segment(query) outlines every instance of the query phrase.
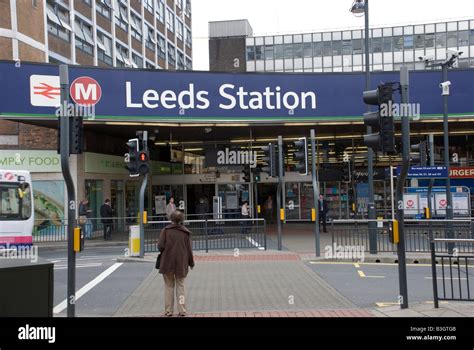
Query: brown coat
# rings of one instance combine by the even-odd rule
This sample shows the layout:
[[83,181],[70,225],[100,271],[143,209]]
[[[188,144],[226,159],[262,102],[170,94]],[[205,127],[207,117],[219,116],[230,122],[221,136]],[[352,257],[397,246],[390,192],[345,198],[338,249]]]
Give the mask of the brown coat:
[[187,228],[182,225],[171,224],[164,228],[161,232],[158,244],[158,250],[162,253],[159,272],[162,274],[170,274],[174,273],[177,277],[183,278],[187,276],[189,266],[194,267],[194,262],[190,236],[191,232]]

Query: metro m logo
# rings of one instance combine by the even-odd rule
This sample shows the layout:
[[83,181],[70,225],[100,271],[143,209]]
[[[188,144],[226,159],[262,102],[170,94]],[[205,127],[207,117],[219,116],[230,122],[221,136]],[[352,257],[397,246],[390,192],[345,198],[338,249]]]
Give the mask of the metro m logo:
[[102,92],[99,83],[95,80],[89,77],[79,77],[73,81],[70,87],[70,93],[71,97],[76,104],[81,105],[85,105],[89,106],[94,105],[98,103],[101,97]]

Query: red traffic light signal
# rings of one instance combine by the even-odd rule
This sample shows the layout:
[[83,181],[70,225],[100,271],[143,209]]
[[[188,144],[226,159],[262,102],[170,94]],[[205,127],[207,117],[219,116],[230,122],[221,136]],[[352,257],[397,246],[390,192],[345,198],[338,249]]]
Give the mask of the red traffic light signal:
[[141,152],[139,155],[139,161],[144,162],[148,161],[148,156],[145,152]]

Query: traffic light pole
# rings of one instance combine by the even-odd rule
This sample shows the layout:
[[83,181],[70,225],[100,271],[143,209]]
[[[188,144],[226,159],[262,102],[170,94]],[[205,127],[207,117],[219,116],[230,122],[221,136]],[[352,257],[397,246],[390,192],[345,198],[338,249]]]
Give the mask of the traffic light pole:
[[[140,218],[139,222],[140,224],[140,258],[144,257],[145,244],[144,229],[144,203],[146,187],[147,187],[148,174],[144,174],[140,190],[139,204]],[[142,143],[143,147],[142,151],[148,151],[148,147],[147,143],[148,137],[148,132],[144,130],[142,136],[143,138]]]
[[[369,198],[368,209],[368,217],[369,221],[368,225],[369,229],[369,250],[371,254],[377,254],[376,217],[374,187],[374,177],[373,160],[374,154],[373,150],[369,146],[368,151],[368,194]],[[366,91],[370,90],[370,63],[369,40],[369,1],[365,0],[365,55]],[[367,134],[372,134],[372,127],[368,126],[367,129]],[[368,105],[368,112],[370,112],[370,105]]]
[[[404,207],[403,194],[405,181],[406,181],[410,165],[410,117],[406,115],[402,115],[402,132],[403,160],[400,175],[397,180],[396,196],[397,200],[397,216],[399,231],[399,242],[397,245],[398,265],[399,275],[400,305],[402,309],[408,308],[407,276],[406,267],[406,261],[404,235]],[[402,105],[409,103],[409,75],[407,67],[402,67],[400,74],[401,102]]]
[[[430,243],[433,239],[432,228],[432,220],[431,222],[432,214],[432,200],[431,202],[432,194],[432,190],[434,183],[434,179],[430,179],[429,182],[428,190],[427,194],[429,217],[429,230],[429,235]],[[435,165],[434,158],[434,138],[433,134],[429,134],[428,139],[428,145],[430,161],[430,166],[434,166]]]
[[277,212],[278,218],[277,228],[278,236],[278,250],[281,251],[282,249],[282,218],[281,214],[282,210],[282,202],[283,180],[283,141],[282,136],[278,136],[278,179],[277,202],[278,214]]
[[311,141],[311,148],[312,170],[312,181],[313,187],[314,207],[316,212],[315,225],[315,247],[316,257],[320,257],[320,241],[319,218],[319,213],[318,215],[319,207],[319,188],[317,179],[316,166],[316,155],[315,134],[315,130],[311,129],[310,133]]
[[69,118],[67,112],[67,108],[69,100],[69,86],[68,65],[59,65],[60,80],[61,112],[59,120],[60,124],[60,152],[62,173],[66,184],[68,198],[67,227],[67,235],[68,239],[67,243],[68,251],[67,282],[67,317],[75,317],[75,303],[76,255],[74,249],[74,231],[76,211],[76,203],[74,183],[71,174],[69,159],[70,144],[69,139]]

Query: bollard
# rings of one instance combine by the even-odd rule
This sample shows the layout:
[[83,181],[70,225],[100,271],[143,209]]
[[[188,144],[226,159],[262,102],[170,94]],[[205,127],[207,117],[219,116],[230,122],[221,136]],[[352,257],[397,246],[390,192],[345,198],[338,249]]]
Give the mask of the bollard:
[[133,257],[139,257],[140,255],[140,226],[136,225],[132,226],[130,226],[130,233],[129,246],[130,256]]

